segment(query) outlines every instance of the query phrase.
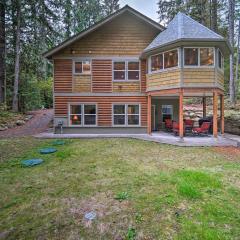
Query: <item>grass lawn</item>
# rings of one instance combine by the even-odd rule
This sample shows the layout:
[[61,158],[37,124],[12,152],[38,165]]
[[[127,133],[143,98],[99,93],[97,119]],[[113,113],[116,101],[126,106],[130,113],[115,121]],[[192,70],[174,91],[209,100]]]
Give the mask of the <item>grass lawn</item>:
[[[123,139],[67,140],[65,146],[57,146],[58,151],[51,155],[39,155],[38,150],[45,146],[51,146],[53,140],[39,140],[31,138],[0,140],[0,238],[7,239],[140,239],[214,239],[240,239],[240,151],[233,148],[226,149],[220,148],[182,148],[137,140]],[[30,168],[22,168],[19,160],[43,157],[45,162],[41,165]],[[97,216],[93,222],[85,221],[84,214],[90,211],[96,212]]]

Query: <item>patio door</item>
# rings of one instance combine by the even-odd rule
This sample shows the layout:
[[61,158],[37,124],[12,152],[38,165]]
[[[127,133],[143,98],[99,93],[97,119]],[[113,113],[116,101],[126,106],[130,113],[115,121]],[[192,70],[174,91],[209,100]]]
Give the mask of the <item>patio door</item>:
[[156,106],[155,105],[151,105],[151,131],[155,131],[156,129]]

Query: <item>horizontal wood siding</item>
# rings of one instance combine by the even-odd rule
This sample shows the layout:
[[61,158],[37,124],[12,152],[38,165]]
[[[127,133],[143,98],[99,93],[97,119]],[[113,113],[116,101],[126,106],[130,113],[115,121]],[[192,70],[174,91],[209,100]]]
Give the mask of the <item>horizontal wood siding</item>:
[[60,59],[56,59],[58,60],[54,60],[54,92],[64,92],[69,93],[67,92],[72,92],[72,60]]
[[140,92],[140,81],[136,82],[129,82],[123,81],[125,82],[113,82],[113,92]]
[[200,87],[205,86],[203,87],[213,86],[215,82],[215,69],[213,68],[190,68],[188,69],[184,69],[183,72],[183,82],[184,86],[197,86],[195,87],[202,86]]
[[112,92],[112,60],[92,60],[92,92],[99,93],[105,93]]
[[55,107],[55,116],[67,117],[68,113],[68,103],[96,103],[98,106],[98,126],[107,127],[108,125],[108,127],[112,126],[112,103],[140,103],[141,105],[141,125],[143,126],[147,126],[147,97],[137,97],[139,96],[123,97],[119,96],[113,97],[72,97],[74,96],[68,97],[64,97],[56,96],[54,101]]
[[141,60],[141,92],[144,93],[146,92],[146,82],[147,66],[147,61],[145,60]]
[[175,69],[173,70],[165,71],[157,73],[149,74],[147,76],[147,91],[149,91],[157,89],[165,89],[175,87],[179,87],[180,81],[180,71],[179,69]]
[[219,70],[217,70],[217,82],[223,89],[224,87],[224,72]]
[[144,21],[141,20],[132,14],[125,13],[115,18],[115,19],[110,22],[105,24],[101,27],[97,29],[93,32],[67,47],[58,53],[55,57],[64,56],[72,56],[71,51],[74,50],[76,56],[133,56],[140,55],[143,50],[148,46],[160,31]]
[[73,92],[77,93],[86,92],[91,92],[91,75],[74,75],[73,78]]

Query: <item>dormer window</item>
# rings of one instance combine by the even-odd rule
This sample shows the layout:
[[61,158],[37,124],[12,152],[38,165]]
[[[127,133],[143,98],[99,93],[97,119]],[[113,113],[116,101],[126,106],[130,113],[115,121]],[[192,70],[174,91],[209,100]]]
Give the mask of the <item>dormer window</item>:
[[187,66],[197,66],[195,67],[202,66],[207,66],[211,67],[214,66],[214,48],[210,47],[212,48],[184,48],[184,65]]

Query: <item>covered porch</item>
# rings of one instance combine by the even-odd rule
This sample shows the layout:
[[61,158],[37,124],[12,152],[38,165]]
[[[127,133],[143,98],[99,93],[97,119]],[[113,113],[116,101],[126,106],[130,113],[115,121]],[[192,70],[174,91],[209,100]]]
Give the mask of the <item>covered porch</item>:
[[[182,139],[187,135],[187,137],[190,137],[198,135],[200,137],[205,135],[209,136],[213,135],[216,139],[219,133],[224,134],[224,95],[222,90],[213,88],[180,88],[176,89],[161,90],[148,93],[148,134],[155,134],[163,133],[167,131],[170,135],[172,131]],[[211,121],[205,121],[210,123],[206,123],[202,124],[197,121],[188,120],[184,119],[184,100],[188,98],[197,98],[201,98],[202,106],[202,119],[206,119],[207,115],[207,100],[211,99],[212,105]],[[172,129],[167,129],[167,124],[169,121],[173,124]],[[187,125],[189,121],[193,125],[191,126]]]

